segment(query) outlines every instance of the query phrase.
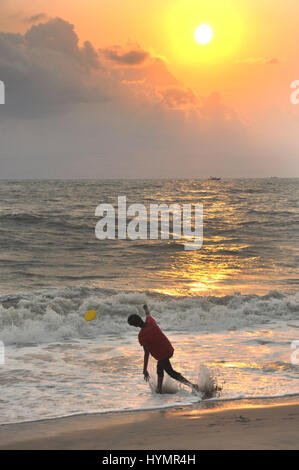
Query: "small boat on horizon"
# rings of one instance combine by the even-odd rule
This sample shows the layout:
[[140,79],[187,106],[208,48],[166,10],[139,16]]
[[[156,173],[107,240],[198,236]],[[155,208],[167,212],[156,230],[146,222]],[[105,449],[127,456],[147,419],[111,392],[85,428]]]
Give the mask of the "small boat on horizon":
[[209,180],[217,181],[221,180],[221,177],[210,177]]

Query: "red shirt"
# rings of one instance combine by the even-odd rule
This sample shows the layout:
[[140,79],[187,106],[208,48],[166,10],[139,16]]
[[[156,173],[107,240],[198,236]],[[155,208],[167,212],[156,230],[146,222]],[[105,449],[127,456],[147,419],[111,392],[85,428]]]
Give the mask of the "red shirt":
[[166,359],[171,357],[174,351],[174,349],[168,339],[163,333],[159,327],[154,319],[149,315],[147,315],[146,320],[146,326],[141,329],[139,333],[138,338],[140,345],[142,346],[146,345],[151,355],[157,360],[161,360]]

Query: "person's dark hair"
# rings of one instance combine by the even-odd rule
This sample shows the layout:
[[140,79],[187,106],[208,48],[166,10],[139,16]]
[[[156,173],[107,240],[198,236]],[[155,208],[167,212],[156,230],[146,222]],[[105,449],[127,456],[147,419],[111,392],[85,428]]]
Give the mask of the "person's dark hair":
[[143,327],[144,323],[144,322],[140,316],[136,314],[131,314],[128,318],[128,324],[132,326],[139,327]]

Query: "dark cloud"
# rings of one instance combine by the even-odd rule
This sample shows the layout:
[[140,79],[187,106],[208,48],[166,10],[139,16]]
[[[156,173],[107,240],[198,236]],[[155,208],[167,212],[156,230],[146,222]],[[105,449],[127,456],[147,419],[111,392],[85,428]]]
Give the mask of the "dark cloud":
[[41,13],[26,17],[22,20],[26,23],[34,23],[38,21],[46,20],[48,17],[48,15],[44,13]]
[[131,66],[135,66],[143,64],[150,56],[148,52],[144,50],[140,49],[133,49],[126,52],[119,46],[115,46],[111,48],[101,49],[100,51],[106,58],[120,65]]
[[77,34],[75,33],[73,25],[59,18],[55,18],[45,23],[39,23],[38,25],[34,25],[25,33],[24,38],[27,42],[29,48],[35,47],[59,51],[59,52],[69,56],[74,56],[79,54],[80,52],[78,45],[79,40]]
[[[1,78],[6,86],[6,97],[5,116],[35,118],[33,117],[45,116],[54,112],[62,111],[78,103],[94,101],[100,101],[106,98],[106,92],[91,78],[91,70],[100,70],[101,66],[98,54],[90,43],[86,41],[81,48],[73,25],[59,18],[55,18],[43,24],[34,25],[24,34],[0,33],[0,60]],[[4,114],[2,109],[0,114]]]
[[[223,104],[220,94],[216,92],[205,98],[199,98],[172,75],[165,60],[153,56],[148,52],[136,46],[123,49],[119,46],[97,51],[88,40],[81,46],[73,25],[59,18],[32,26],[25,34],[0,33],[0,62],[1,78],[6,86],[6,104],[0,107],[1,178],[68,177],[162,177],[219,174],[234,176],[246,169],[247,175],[255,173],[252,156],[262,154],[261,146],[253,149],[251,136],[247,137],[244,128],[234,113]],[[260,157],[255,160],[260,165]]]
[[170,108],[179,109],[183,109],[187,107],[191,107],[199,105],[198,100],[192,90],[178,87],[168,87],[170,88],[162,89],[160,91],[162,102]]
[[[1,78],[6,85],[6,98],[5,117],[38,118],[65,111],[80,103],[99,103],[112,98],[129,102],[134,101],[146,102],[150,106],[158,104],[163,106],[168,104],[169,108],[183,105],[183,101],[192,101],[191,91],[170,90],[166,91],[167,87],[180,87],[179,83],[169,71],[164,60],[150,56],[149,52],[138,48],[125,51],[118,45],[104,51],[97,51],[88,40],[81,46],[73,25],[60,18],[54,18],[46,22],[31,26],[25,34],[0,33],[0,68],[2,72]],[[162,87],[166,88],[163,94],[157,90]],[[0,117],[5,115],[0,109]],[[113,56],[117,60],[109,60]]]
[[48,17],[49,16],[45,13],[40,13],[29,16],[25,16],[24,12],[20,11],[9,15],[8,16],[9,19],[19,20],[20,22],[29,23],[34,23],[38,21],[46,20]]

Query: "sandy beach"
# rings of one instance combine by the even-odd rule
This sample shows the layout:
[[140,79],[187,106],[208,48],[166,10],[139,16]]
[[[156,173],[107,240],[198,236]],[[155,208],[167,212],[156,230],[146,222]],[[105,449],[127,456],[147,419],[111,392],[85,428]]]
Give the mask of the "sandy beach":
[[158,449],[171,450],[184,450],[265,449],[298,449],[299,409],[299,403],[272,402],[254,403],[247,402],[236,404],[232,403],[228,404],[215,405],[211,408],[201,409],[197,407],[175,408],[165,410],[143,411],[138,412],[84,415],[48,420],[0,426],[0,449],[42,449],[46,450],[57,449],[130,450],[135,449],[154,450]]

